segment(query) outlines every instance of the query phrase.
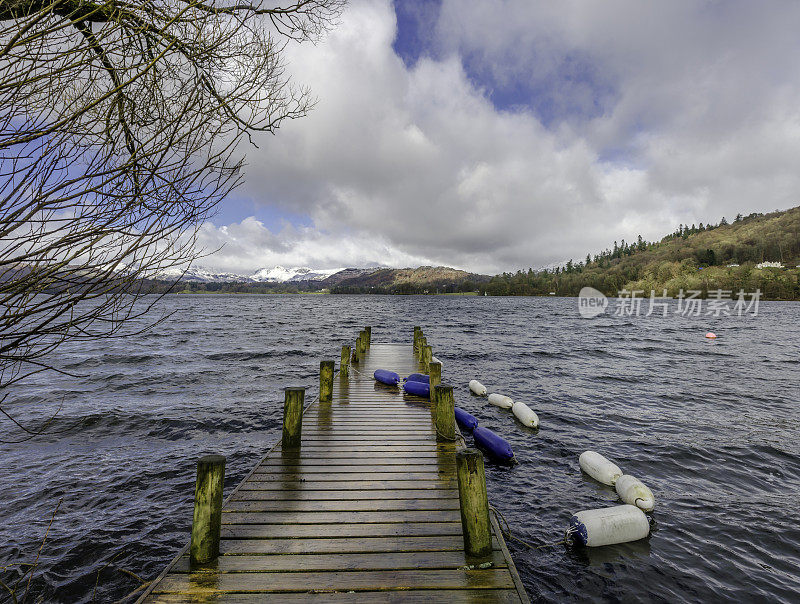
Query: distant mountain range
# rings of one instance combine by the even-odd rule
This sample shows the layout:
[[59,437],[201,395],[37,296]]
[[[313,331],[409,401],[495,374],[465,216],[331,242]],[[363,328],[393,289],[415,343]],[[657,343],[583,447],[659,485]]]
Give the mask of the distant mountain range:
[[160,277],[167,280],[178,279],[185,282],[206,283],[264,283],[309,282],[322,281],[337,275],[341,276],[336,282],[348,278],[365,274],[378,270],[378,267],[365,269],[313,269],[306,267],[287,268],[282,266],[276,266],[272,268],[263,268],[249,275],[221,272],[216,272],[200,266],[193,266],[184,272],[178,269],[171,269],[162,273]]
[[[183,291],[200,292],[250,292],[255,293],[305,291],[310,292],[326,290],[335,293],[416,293],[473,291],[490,280],[490,276],[475,274],[448,267],[433,267],[429,266],[399,269],[375,267],[366,268],[316,269],[305,267],[288,268],[280,266],[265,268],[248,275],[217,272],[196,266],[184,272],[173,270],[162,273],[161,280],[166,281],[178,280],[185,286]],[[160,287],[168,287],[164,282]]]

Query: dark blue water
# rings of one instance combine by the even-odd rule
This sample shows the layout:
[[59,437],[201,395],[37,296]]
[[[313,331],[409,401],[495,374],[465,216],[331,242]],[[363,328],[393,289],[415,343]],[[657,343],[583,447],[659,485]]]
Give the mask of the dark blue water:
[[[800,512],[796,504],[800,486],[800,437],[798,430],[800,303],[762,303],[757,317],[579,317],[576,300],[547,298],[267,296],[171,296],[160,306],[173,317],[138,337],[61,348],[55,364],[82,377],[42,375],[13,391],[7,408],[28,424],[40,423],[61,407],[50,429],[60,432],[18,444],[0,444],[0,565],[34,561],[53,513],[61,499],[30,586],[30,594],[48,601],[107,601],[123,597],[140,585],[127,571],[151,580],[188,539],[196,458],[214,451],[228,456],[227,490],[234,487],[279,435],[283,385],[305,384],[315,389],[320,358],[338,358],[341,344],[351,342],[364,325],[373,325],[373,341],[411,341],[413,325],[421,325],[444,366],[444,380],[457,385],[457,403],[511,442],[521,463],[511,469],[488,465],[489,495],[517,538],[540,547],[560,539],[573,511],[619,503],[614,491],[583,477],[576,460],[588,447],[603,453],[649,485],[657,497],[653,532],[647,541],[586,551],[571,550],[559,545],[532,550],[511,540],[509,545],[531,598],[546,601],[797,601],[800,590]],[[465,384],[476,377],[490,389],[528,403],[541,417],[539,432],[524,428],[508,413],[470,395]],[[15,569],[0,570],[1,580],[14,581]],[[714,342],[703,338],[709,328],[721,336]],[[2,438],[15,437],[4,421]]]

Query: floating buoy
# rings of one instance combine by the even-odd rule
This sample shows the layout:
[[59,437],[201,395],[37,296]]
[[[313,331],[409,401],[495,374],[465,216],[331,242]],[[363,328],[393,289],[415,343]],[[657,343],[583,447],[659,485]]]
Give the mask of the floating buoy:
[[716,339],[717,337],[718,336],[714,333],[712,332],[707,332],[705,335],[706,338],[711,339]]
[[503,395],[493,393],[488,396],[488,402],[491,404],[504,409],[508,409],[512,408],[514,401],[510,397]]
[[479,396],[487,396],[487,391],[486,387],[476,380],[471,380],[469,383],[469,387],[471,391],[475,394]]
[[628,504],[606,508],[582,511],[577,513],[572,516],[567,534],[574,542],[591,547],[623,543],[640,540],[648,536],[650,529],[649,521],[644,513],[635,506]]
[[404,383],[403,388],[406,393],[425,398],[429,398],[430,390],[429,384],[413,381],[409,381]]
[[539,425],[539,419],[536,413],[525,404],[516,400],[512,407],[512,412],[523,425],[533,428],[537,428]]
[[651,490],[639,480],[633,476],[629,475],[622,475],[616,481],[615,488],[619,496],[625,503],[633,505],[646,512],[651,512],[654,508],[654,496]]
[[384,384],[396,386],[401,380],[400,376],[394,372],[382,369],[379,369],[374,372],[374,379]]
[[427,375],[418,373],[414,373],[406,377],[404,381],[408,382],[411,381],[419,382],[429,384],[430,377]]
[[478,420],[474,416],[463,410],[457,407],[454,407],[455,419],[459,426],[461,428],[468,431],[472,431],[478,426]]
[[582,470],[596,480],[602,483],[610,486],[614,486],[616,481],[623,473],[620,468],[603,456],[593,451],[584,451],[579,458],[579,464]]
[[504,461],[510,461],[514,456],[513,451],[509,443],[504,439],[489,429],[482,427],[477,427],[472,431],[476,446],[494,458]]

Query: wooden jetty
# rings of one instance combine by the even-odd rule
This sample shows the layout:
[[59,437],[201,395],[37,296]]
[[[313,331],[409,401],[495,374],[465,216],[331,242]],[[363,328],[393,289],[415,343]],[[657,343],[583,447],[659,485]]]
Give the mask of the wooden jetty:
[[[429,402],[375,382],[372,375],[376,368],[388,368],[402,375],[429,369],[431,350],[415,330],[415,345],[370,344],[370,334],[363,331],[352,351],[358,360],[349,367],[350,347],[342,352],[342,370],[334,377],[331,364],[321,366],[321,399],[307,406],[301,418],[292,419],[292,407],[302,410],[302,389],[287,389],[283,438],[231,494],[222,507],[218,542],[209,544],[211,561],[198,563],[206,543],[194,533],[204,529],[202,501],[221,498],[221,474],[218,478],[219,492],[205,489],[199,469],[191,550],[188,544],[141,596],[139,602],[254,602],[258,601],[389,602],[529,602],[495,519],[489,521],[484,554],[476,557],[466,554],[463,527],[481,516],[482,511],[462,519],[456,456],[457,449],[463,453],[463,442],[455,427],[455,438],[446,438],[437,427]],[[292,446],[293,421],[302,444]],[[486,499],[481,458],[479,479]],[[435,379],[442,367],[435,362]]]

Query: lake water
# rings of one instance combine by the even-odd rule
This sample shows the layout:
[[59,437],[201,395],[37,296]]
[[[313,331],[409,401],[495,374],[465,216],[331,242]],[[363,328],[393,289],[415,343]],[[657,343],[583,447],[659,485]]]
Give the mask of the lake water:
[[[304,384],[316,390],[319,360],[338,357],[341,344],[352,341],[364,324],[373,326],[373,341],[411,342],[413,325],[420,325],[444,366],[444,381],[456,384],[456,403],[510,441],[520,463],[513,467],[486,466],[490,499],[506,519],[514,536],[537,547],[559,541],[573,511],[618,504],[615,492],[582,475],[576,459],[584,449],[596,449],[645,482],[656,494],[654,526],[649,540],[593,550],[576,550],[557,545],[532,550],[512,540],[508,543],[531,599],[546,601],[751,601],[796,602],[800,591],[800,469],[798,424],[800,303],[761,303],[757,317],[580,317],[575,299],[418,296],[169,296],[159,306],[172,317],[141,336],[61,348],[55,365],[86,377],[40,376],[13,391],[6,407],[24,421],[36,423],[62,407],[50,429],[61,432],[17,444],[0,444],[0,565],[33,561],[60,499],[30,590],[48,601],[108,601],[125,596],[139,584],[123,570],[153,579],[189,538],[196,457],[213,451],[227,455],[227,494],[281,434],[282,386]],[[510,414],[468,394],[467,383],[472,378],[530,405],[540,416],[541,430],[524,429]],[[708,329],[720,335],[715,342],[702,337]]]

